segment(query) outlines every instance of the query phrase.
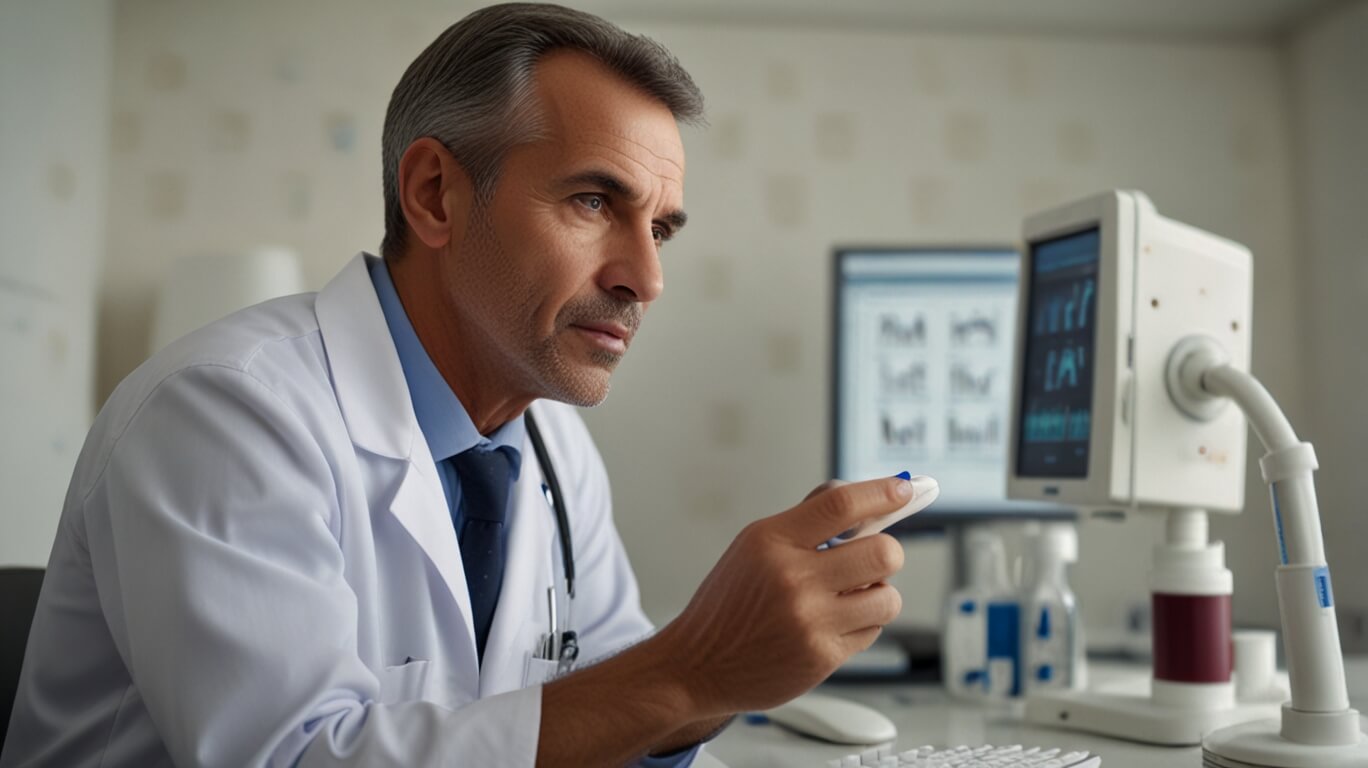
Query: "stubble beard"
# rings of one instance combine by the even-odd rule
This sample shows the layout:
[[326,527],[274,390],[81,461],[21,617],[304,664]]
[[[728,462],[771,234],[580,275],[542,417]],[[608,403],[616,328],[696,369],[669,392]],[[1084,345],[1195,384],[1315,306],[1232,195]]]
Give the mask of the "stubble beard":
[[616,320],[634,331],[640,326],[642,309],[639,304],[621,301],[605,294],[571,299],[558,311],[553,334],[542,338],[534,325],[538,294],[531,285],[520,285],[510,260],[504,250],[487,212],[477,207],[472,212],[472,225],[462,247],[478,254],[478,262],[496,271],[497,283],[516,287],[517,295],[487,296],[489,312],[495,320],[490,327],[505,330],[501,337],[491,339],[518,372],[521,381],[510,382],[520,389],[533,392],[538,398],[554,400],[581,407],[595,407],[605,400],[611,387],[611,375],[624,355],[601,349],[591,349],[588,354],[589,366],[569,360],[562,352],[561,341],[574,332],[569,326],[581,322]]

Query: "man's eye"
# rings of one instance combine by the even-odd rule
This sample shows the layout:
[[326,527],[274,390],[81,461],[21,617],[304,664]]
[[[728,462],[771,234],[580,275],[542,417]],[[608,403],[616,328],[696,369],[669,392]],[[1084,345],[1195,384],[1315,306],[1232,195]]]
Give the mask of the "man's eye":
[[669,232],[662,228],[658,227],[653,227],[652,230],[654,240],[658,245],[662,244],[670,239],[670,235]]
[[606,205],[606,201],[602,195],[594,194],[585,194],[578,197],[580,204],[591,211],[596,212],[602,211]]

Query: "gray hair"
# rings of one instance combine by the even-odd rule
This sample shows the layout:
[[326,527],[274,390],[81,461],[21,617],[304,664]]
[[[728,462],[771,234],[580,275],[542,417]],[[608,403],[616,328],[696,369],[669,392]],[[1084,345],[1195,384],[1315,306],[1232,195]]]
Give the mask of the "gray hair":
[[398,168],[401,157],[414,140],[433,137],[447,148],[472,180],[477,204],[492,200],[504,155],[514,146],[535,139],[540,130],[533,76],[538,60],[551,50],[570,49],[587,53],[669,108],[676,119],[686,123],[702,123],[704,97],[677,59],[660,44],[644,36],[631,34],[596,16],[554,4],[510,3],[477,10],[448,28],[410,64],[392,94],[383,127],[382,152],[386,231],[380,252],[387,258],[398,257],[406,243],[408,228],[399,199]]

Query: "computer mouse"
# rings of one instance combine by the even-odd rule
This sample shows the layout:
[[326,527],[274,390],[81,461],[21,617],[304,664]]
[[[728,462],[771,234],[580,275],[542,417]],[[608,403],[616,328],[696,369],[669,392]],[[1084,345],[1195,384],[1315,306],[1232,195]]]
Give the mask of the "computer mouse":
[[771,721],[806,736],[834,743],[869,745],[892,741],[897,737],[896,726],[885,716],[872,708],[848,700],[816,693],[807,693],[765,713]]

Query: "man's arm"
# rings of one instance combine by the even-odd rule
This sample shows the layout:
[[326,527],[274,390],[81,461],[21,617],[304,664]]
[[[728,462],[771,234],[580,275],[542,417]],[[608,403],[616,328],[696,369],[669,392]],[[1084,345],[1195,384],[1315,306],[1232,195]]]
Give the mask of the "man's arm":
[[893,477],[824,490],[784,513],[752,523],[738,535],[681,615],[653,637],[601,663],[547,684],[543,689],[541,727],[537,753],[537,765],[618,765],[669,747],[685,730],[715,723],[742,711],[771,708],[814,687],[850,656],[868,647],[902,606],[898,592],[882,581],[902,566],[902,548],[888,536],[873,536],[820,552],[816,546],[865,519],[890,512],[906,503],[912,486]]

